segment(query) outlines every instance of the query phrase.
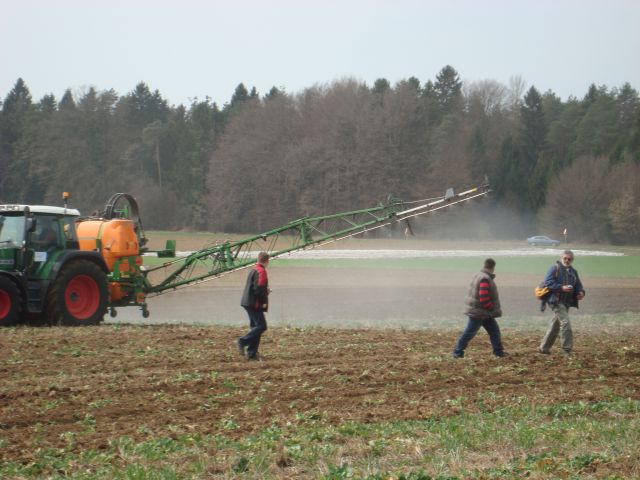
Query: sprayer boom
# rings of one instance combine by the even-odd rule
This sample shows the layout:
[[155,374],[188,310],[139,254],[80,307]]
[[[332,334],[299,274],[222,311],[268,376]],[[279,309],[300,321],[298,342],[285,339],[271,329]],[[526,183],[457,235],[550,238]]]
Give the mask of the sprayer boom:
[[[357,235],[405,220],[433,212],[486,195],[491,191],[487,183],[456,194],[451,188],[447,190],[444,196],[421,202],[403,202],[399,200],[391,200],[386,205],[325,216],[305,217],[264,233],[238,241],[229,241],[194,252],[185,257],[173,259],[159,266],[143,271],[146,277],[145,288],[147,294],[151,296],[182,287],[205,281],[253,265],[259,251],[267,251],[272,258],[298,251],[308,249]],[[164,279],[155,284],[151,283],[152,273],[160,270],[166,271]]]

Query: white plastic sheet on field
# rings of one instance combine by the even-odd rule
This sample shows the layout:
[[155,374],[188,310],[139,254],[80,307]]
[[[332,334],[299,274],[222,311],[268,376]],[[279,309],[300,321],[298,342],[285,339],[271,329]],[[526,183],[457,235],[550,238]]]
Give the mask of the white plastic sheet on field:
[[[514,249],[492,250],[391,250],[387,249],[355,250],[325,250],[313,249],[291,253],[289,257],[293,258],[316,259],[379,259],[390,258],[428,258],[451,257],[493,257],[506,256],[510,257],[523,256],[537,256],[541,255],[560,256],[564,249],[537,249]],[[572,250],[576,256],[622,256],[622,253],[590,250]]]
[[[280,257],[281,258],[317,259],[377,259],[400,258],[435,258],[458,257],[507,257],[530,256],[560,256],[564,249],[550,248],[527,248],[521,249],[473,250],[454,250],[378,249],[310,249],[293,252]],[[576,256],[624,256],[624,253],[593,250],[572,250]],[[176,257],[185,257],[195,252],[189,251],[177,251]],[[145,253],[144,256],[156,256],[156,253]],[[249,252],[249,255],[257,256],[258,252]]]

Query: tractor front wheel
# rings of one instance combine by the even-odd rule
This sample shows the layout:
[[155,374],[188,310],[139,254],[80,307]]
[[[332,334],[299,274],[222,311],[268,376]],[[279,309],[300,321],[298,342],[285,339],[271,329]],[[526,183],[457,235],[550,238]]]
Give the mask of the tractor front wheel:
[[57,325],[77,326],[96,325],[102,321],[107,309],[108,298],[107,279],[106,275],[99,266],[90,261],[84,260],[78,260],[64,266],[51,287],[47,299],[47,317],[52,324]]
[[20,311],[20,293],[14,282],[8,278],[0,276],[0,326],[13,326],[18,322]]

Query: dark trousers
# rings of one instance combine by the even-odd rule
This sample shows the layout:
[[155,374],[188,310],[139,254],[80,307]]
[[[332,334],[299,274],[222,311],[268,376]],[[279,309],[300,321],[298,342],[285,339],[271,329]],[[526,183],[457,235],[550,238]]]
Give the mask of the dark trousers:
[[255,358],[257,355],[262,333],[267,329],[266,319],[263,311],[247,307],[244,307],[248,314],[250,322],[250,329],[247,334],[239,338],[239,342],[242,347],[247,346],[247,358]]
[[455,357],[464,357],[464,351],[470,342],[475,336],[482,326],[488,333],[493,350],[493,354],[497,356],[503,356],[504,352],[501,340],[501,335],[498,323],[494,318],[479,319],[469,317],[466,328],[459,338],[453,352]]

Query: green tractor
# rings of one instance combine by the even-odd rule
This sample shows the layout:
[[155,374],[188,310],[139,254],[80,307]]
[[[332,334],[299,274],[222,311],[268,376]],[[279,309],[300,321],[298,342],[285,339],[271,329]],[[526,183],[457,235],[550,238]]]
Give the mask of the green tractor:
[[63,207],[14,205],[0,205],[0,326],[10,326],[22,321],[37,322],[65,325],[81,325],[98,324],[106,313],[109,299],[107,284],[108,270],[100,252],[80,249],[75,225],[80,215],[78,210]]

